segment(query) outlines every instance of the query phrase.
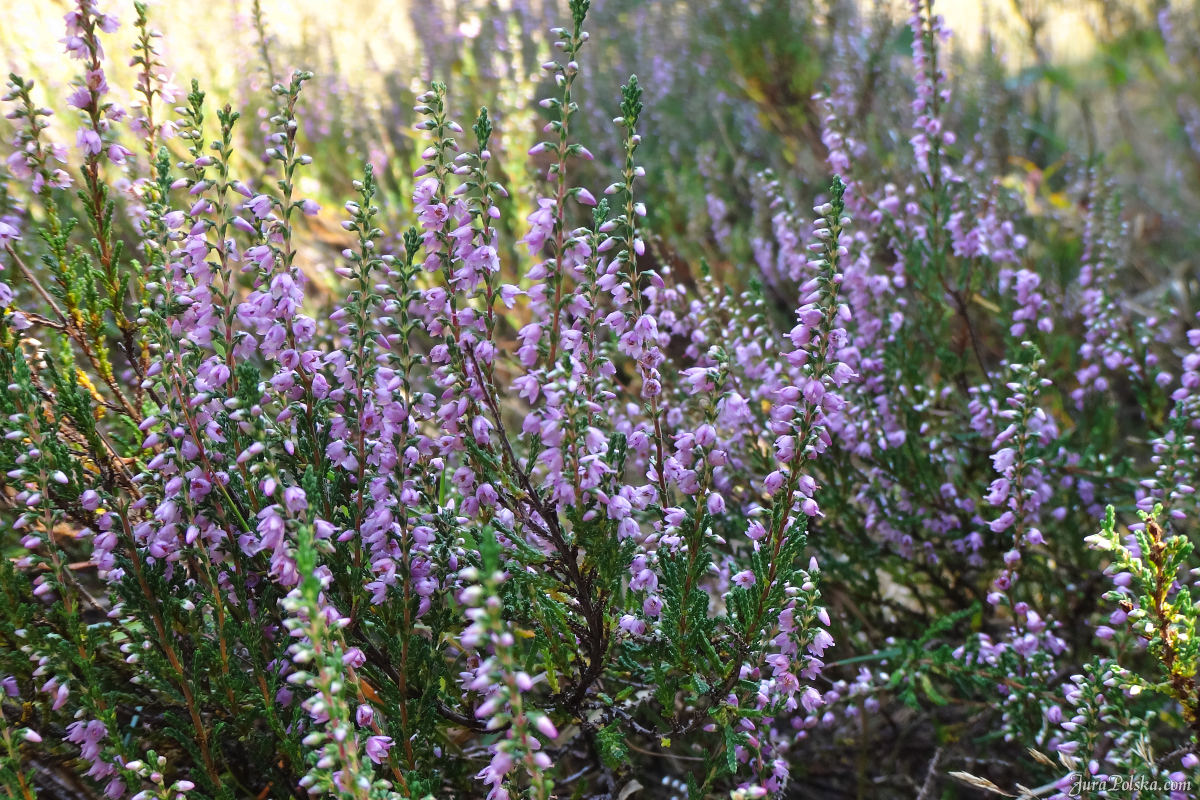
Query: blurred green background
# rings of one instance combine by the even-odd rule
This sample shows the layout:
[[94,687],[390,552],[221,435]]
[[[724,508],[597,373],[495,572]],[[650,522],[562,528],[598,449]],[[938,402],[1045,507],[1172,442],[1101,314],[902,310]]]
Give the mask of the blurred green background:
[[[634,71],[646,89],[645,156],[650,167],[649,204],[664,257],[692,264],[702,255],[728,280],[768,255],[769,221],[757,173],[770,167],[795,198],[810,198],[827,180],[819,106],[811,95],[843,83],[860,95],[861,158],[882,170],[908,148],[906,118],[910,70],[906,4],[805,0],[595,0],[587,27],[594,35],[583,56],[580,83],[582,140],[597,156],[586,184],[601,189],[615,173],[617,133],[611,124],[621,83]],[[390,231],[397,233],[410,222],[407,200],[422,144],[411,128],[413,98],[431,78],[449,83],[451,107],[464,127],[485,104],[498,124],[494,150],[512,196],[505,210],[506,269],[517,270],[525,254],[513,247],[539,190],[539,162],[524,155],[545,122],[537,101],[551,90],[538,64],[550,56],[548,29],[566,19],[565,3],[545,0],[264,0],[153,0],[152,24],[163,33],[163,57],[174,83],[185,88],[194,77],[213,100],[243,109],[242,170],[261,176],[270,74],[282,79],[292,67],[312,69],[318,76],[305,96],[305,146],[316,159],[299,188],[326,203],[326,211],[310,227],[301,261],[319,286],[330,284],[332,256],[342,245],[337,205],[367,160],[383,178]],[[1068,231],[1078,230],[1077,198],[1068,190],[1086,167],[1100,162],[1121,186],[1133,244],[1128,260],[1128,284],[1148,301],[1165,291],[1196,297],[1193,271],[1200,176],[1200,76],[1195,5],[1101,0],[947,0],[936,5],[956,34],[947,44],[959,141],[986,139],[990,157],[1009,185],[1021,188],[1031,211]],[[7,68],[38,80],[43,101],[59,110],[76,66],[60,50],[65,0],[6,0],[0,14],[0,52]],[[129,103],[132,2],[110,0],[101,6],[122,16],[123,28],[105,39],[114,98]],[[74,114],[58,115],[51,138],[73,144]]]

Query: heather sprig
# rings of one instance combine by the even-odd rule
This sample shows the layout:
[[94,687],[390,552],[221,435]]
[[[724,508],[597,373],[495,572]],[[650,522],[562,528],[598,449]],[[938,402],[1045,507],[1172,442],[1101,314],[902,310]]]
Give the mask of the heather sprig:
[[130,127],[141,135],[148,160],[153,162],[161,138],[171,138],[175,127],[168,121],[155,122],[155,102],[171,103],[175,96],[174,87],[167,84],[162,72],[165,67],[155,40],[162,37],[161,33],[150,28],[147,5],[142,2],[134,2],[136,15],[135,24],[138,35],[130,65],[138,68],[136,91],[140,96],[134,111],[140,115],[131,120]]
[[4,101],[18,104],[6,117],[18,121],[16,136],[12,142],[13,152],[7,159],[7,165],[11,173],[19,180],[31,180],[31,188],[34,193],[46,197],[52,188],[64,188],[72,182],[66,170],[59,169],[51,171],[50,158],[66,163],[65,148],[43,141],[43,134],[50,126],[49,118],[54,113],[52,109],[37,106],[33,99],[34,82],[12,72],[7,82],[9,91],[2,97]]
[[466,615],[473,623],[463,632],[463,641],[467,646],[487,648],[492,654],[475,669],[476,677],[469,688],[482,694],[487,699],[474,711],[475,717],[486,721],[487,730],[504,731],[502,739],[491,747],[492,760],[477,776],[490,786],[489,800],[504,800],[512,795],[508,774],[518,763],[528,775],[530,796],[538,800],[548,800],[553,790],[553,783],[545,773],[552,763],[535,731],[553,741],[559,733],[547,714],[537,711],[527,711],[522,694],[533,689],[534,679],[521,669],[513,633],[502,617],[502,603],[496,589],[507,579],[498,562],[499,547],[494,538],[486,538],[481,544],[481,568],[467,567],[459,575],[468,585],[461,593],[460,600],[467,608]]
[[994,594],[989,596],[989,602],[997,603],[1006,598],[1010,607],[1016,605],[1012,598],[1014,586],[1017,582],[1023,554],[1030,548],[1044,543],[1044,537],[1037,527],[1039,510],[1047,495],[1046,464],[1036,451],[1050,442],[1056,432],[1054,424],[1038,404],[1039,395],[1051,382],[1039,374],[1046,362],[1031,348],[1033,359],[1028,363],[1014,363],[1010,368],[1012,380],[1005,385],[1013,393],[1005,399],[1009,408],[996,412],[996,418],[1009,424],[998,431],[991,444],[996,450],[992,457],[994,469],[999,475],[990,485],[986,501],[990,506],[1006,509],[988,525],[992,532],[1003,534],[1012,528],[1012,545],[1003,556],[1006,567],[993,583]]
[[[567,163],[572,158],[592,159],[591,153],[579,143],[569,141],[572,118],[579,112],[572,95],[572,88],[579,72],[579,52],[590,35],[581,28],[590,7],[590,0],[571,0],[572,29],[554,28],[550,33],[562,38],[555,42],[555,48],[562,51],[566,64],[555,61],[546,62],[543,67],[554,74],[555,81],[562,91],[560,97],[541,100],[542,107],[558,111],[558,119],[546,124],[545,132],[558,134],[558,142],[541,142],[531,149],[530,154],[547,151],[558,159],[546,170],[555,180],[556,187],[552,205],[552,225],[549,235],[552,240],[552,259],[546,262],[548,288],[552,293],[550,316],[548,363],[555,364],[559,350],[560,328],[566,271],[567,249],[576,243],[568,238],[565,202],[568,196],[585,206],[594,206],[597,202],[586,188],[568,186]],[[540,237],[547,235],[536,226],[531,236]],[[527,238],[530,248],[534,250],[534,241]]]
[[[1114,507],[1109,506],[1100,532],[1085,538],[1089,546],[1106,554],[1112,559],[1105,573],[1115,577],[1116,588],[1103,595],[1106,601],[1117,604],[1131,635],[1143,640],[1157,661],[1161,674],[1156,682],[1125,673],[1130,692],[1135,695],[1144,689],[1154,689],[1169,695],[1179,703],[1185,723],[1194,728],[1198,725],[1198,700],[1194,685],[1200,646],[1195,637],[1196,611],[1192,603],[1190,590],[1177,582],[1193,549],[1192,543],[1183,535],[1168,535],[1158,522],[1161,505],[1149,513],[1140,512],[1144,525],[1124,539],[1117,533]],[[1113,636],[1112,628],[1104,628],[1105,637]]]
[[284,624],[291,631],[301,631],[302,640],[289,648],[292,660],[300,668],[289,675],[288,683],[312,688],[313,694],[305,703],[306,711],[316,719],[324,721],[324,730],[312,732],[305,737],[304,744],[315,749],[309,754],[310,770],[298,783],[311,793],[330,794],[343,798],[388,798],[397,797],[388,781],[375,778],[371,762],[380,763],[394,742],[387,736],[369,736],[361,747],[346,695],[351,683],[346,673],[346,664],[356,659],[340,641],[337,632],[351,621],[322,599],[323,579],[316,576],[317,562],[312,527],[301,522],[296,554],[297,570],[306,576],[282,603],[291,616]]

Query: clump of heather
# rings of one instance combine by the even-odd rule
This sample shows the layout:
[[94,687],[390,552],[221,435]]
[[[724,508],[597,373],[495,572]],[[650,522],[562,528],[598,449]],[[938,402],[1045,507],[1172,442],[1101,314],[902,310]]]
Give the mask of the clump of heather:
[[[653,141],[655,88],[633,74],[608,98],[592,94],[590,0],[569,0],[538,84],[542,119],[461,107],[457,82],[432,81],[414,97],[413,160],[403,189],[369,159],[343,180],[354,192],[337,210],[318,203],[306,121],[314,73],[299,69],[277,78],[261,8],[253,11],[271,84],[258,130],[194,82],[184,96],[166,78],[151,6],[135,3],[134,85],[122,94],[105,77],[120,16],[77,0],[61,41],[80,74],[63,98],[14,73],[3,98],[13,131],[0,223],[0,419],[0,542],[0,782],[13,799],[460,798],[794,797],[1191,797],[1200,775],[1197,605],[1192,594],[1200,334],[1183,302],[1126,295],[1121,280],[1133,246],[1116,185],[1099,162],[1075,166],[1057,217],[1035,214],[999,166],[987,133],[1002,125],[987,108],[969,125],[951,77],[947,26],[929,0],[908,7],[909,55],[885,76],[879,62],[897,34],[881,16],[839,27],[812,140],[820,183],[788,170],[745,177],[755,231],[744,266],[711,146],[700,170],[715,267],[664,225]],[[894,88],[905,101],[879,117],[867,112],[866,79]],[[328,272],[313,260],[313,234],[336,245]],[[881,158],[878,125],[903,149]]]

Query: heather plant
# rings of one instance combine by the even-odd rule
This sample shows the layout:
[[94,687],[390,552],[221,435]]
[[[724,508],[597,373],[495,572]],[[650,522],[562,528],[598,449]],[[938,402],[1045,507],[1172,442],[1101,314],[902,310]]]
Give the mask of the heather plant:
[[[165,78],[150,6],[134,3],[131,110],[107,84],[105,42],[122,21],[90,0],[77,0],[61,43],[83,71],[64,99],[13,73],[4,99],[14,131],[4,201],[0,336],[4,547],[0,576],[0,780],[12,798],[563,797],[1069,797],[1190,797],[1200,779],[1197,608],[1192,595],[1200,331],[1172,295],[1131,297],[1122,282],[1134,249],[1119,185],[1100,158],[1074,164],[1050,213],[1013,182],[997,149],[1011,111],[958,102],[943,20],[928,0],[908,8],[904,70],[884,69],[897,29],[885,13],[832,9],[826,88],[794,109],[820,185],[783,163],[723,188],[721,141],[702,145],[703,250],[742,265],[710,264],[652,209],[666,171],[646,132],[656,90],[633,74],[605,98],[590,75],[589,0],[569,0],[538,86],[542,117],[477,108],[460,118],[456,82],[432,81],[415,96],[411,174],[402,183],[367,159],[336,182],[354,191],[339,212],[324,210],[303,186],[316,164],[304,126],[313,72],[278,73],[262,9],[253,12],[269,87],[257,132],[231,104],[213,104],[197,80],[184,96]],[[337,217],[335,282],[319,293],[303,241]],[[738,227],[722,191],[750,191],[750,227]],[[76,127],[73,148],[52,140],[54,114]],[[756,55],[735,37],[732,57],[749,70]],[[905,102],[871,112],[887,93]]]

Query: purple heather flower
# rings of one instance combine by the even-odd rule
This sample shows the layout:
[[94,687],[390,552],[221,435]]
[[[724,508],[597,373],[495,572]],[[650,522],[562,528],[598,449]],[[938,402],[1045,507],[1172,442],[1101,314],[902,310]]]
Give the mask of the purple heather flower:
[[86,155],[97,155],[103,150],[103,142],[99,134],[90,128],[82,127],[77,131],[77,147]]
[[387,736],[375,735],[367,738],[365,746],[365,751],[368,757],[376,764],[381,764],[393,744],[392,738]]
[[308,503],[305,491],[299,487],[292,486],[284,490],[284,499],[286,507],[289,513],[296,514],[308,508]]
[[259,194],[248,201],[245,205],[257,218],[262,219],[266,217],[273,209],[274,205],[273,199],[269,196]]
[[744,570],[732,576],[731,580],[740,588],[747,589],[756,584],[756,579],[753,573],[749,570]]
[[805,688],[801,696],[801,703],[805,710],[810,713],[814,712],[819,706],[824,705],[825,701],[821,694],[814,688],[810,686]]

